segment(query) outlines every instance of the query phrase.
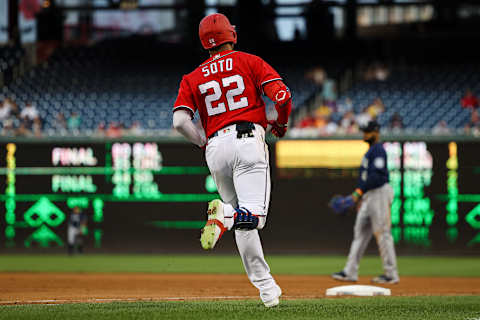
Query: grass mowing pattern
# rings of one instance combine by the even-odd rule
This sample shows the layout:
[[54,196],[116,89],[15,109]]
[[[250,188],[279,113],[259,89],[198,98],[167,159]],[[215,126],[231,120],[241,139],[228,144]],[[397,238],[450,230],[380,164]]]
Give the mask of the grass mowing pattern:
[[[209,273],[214,270],[227,274],[244,274],[244,270],[239,256],[228,256],[211,254],[203,255],[88,255],[71,257],[60,255],[0,255],[0,272],[17,272],[21,271],[32,272],[135,272],[158,273]],[[472,257],[398,257],[398,263],[401,276],[427,276],[466,277],[480,277],[480,259]],[[346,256],[281,256],[271,255],[266,257],[274,274],[311,275],[328,275],[342,269],[346,261]],[[380,258],[376,256],[365,256],[361,262],[360,275],[366,275],[373,276],[382,273]]]
[[28,319],[57,319],[61,320],[88,319],[102,320],[147,319],[176,319],[215,320],[226,319],[231,320],[260,319],[264,320],[277,319],[379,319],[383,320],[400,319],[465,319],[480,319],[480,297],[470,296],[456,296],[454,297],[389,297],[301,300],[283,301],[279,307],[271,309],[267,309],[258,301],[174,302],[149,302],[127,303],[42,305],[0,306],[0,319],[13,319],[17,320]]

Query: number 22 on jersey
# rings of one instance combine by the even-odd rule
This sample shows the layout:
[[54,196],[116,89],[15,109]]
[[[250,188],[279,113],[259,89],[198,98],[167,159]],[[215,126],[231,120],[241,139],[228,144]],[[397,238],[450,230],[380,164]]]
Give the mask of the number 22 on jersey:
[[[236,83],[236,88],[227,90],[225,94],[229,110],[234,110],[246,107],[248,106],[248,101],[247,97],[242,97],[235,102],[235,97],[241,96],[245,89],[243,77],[239,75],[233,75],[221,79],[223,89],[224,88],[228,88],[234,83]],[[198,85],[201,94],[205,94],[209,89],[213,89],[213,93],[209,94],[204,97],[208,115],[211,116],[223,113],[227,111],[226,103],[220,102],[216,107],[212,107],[212,103],[221,99],[223,93],[219,81],[214,80]]]

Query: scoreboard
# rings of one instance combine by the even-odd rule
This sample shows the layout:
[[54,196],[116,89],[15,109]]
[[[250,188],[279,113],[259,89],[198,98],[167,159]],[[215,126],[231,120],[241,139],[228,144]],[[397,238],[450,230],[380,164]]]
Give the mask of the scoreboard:
[[[394,190],[394,199],[391,209],[392,232],[395,242],[402,252],[416,254],[420,252],[480,252],[480,189],[478,181],[480,180],[480,143],[450,141],[446,142],[400,141],[391,140],[383,143],[386,150],[391,185]],[[334,193],[347,194],[355,188],[358,177],[358,167],[369,146],[362,141],[356,140],[285,140],[277,143],[276,150],[277,176],[281,179],[309,185],[319,191],[317,196],[310,196],[310,201],[317,201],[326,190],[328,196],[321,200],[325,203]],[[354,214],[350,214],[349,223],[353,227]],[[333,228],[340,222],[336,221],[327,223]]]
[[[200,229],[205,222],[203,206],[206,202],[218,197],[216,187],[202,158],[190,156],[194,150],[183,145],[165,144],[160,146],[154,142],[115,142],[111,143],[87,143],[83,144],[71,143],[54,144],[46,143],[8,143],[1,146],[0,174],[5,184],[4,193],[0,195],[0,200],[4,211],[3,238],[3,246],[8,248],[23,247],[64,247],[66,226],[71,209],[77,206],[89,213],[89,231],[94,247],[101,248],[108,228],[112,234],[124,233],[125,238],[132,238],[131,234],[143,234],[145,228],[149,229],[175,228]],[[196,211],[196,215],[186,216],[171,213],[193,206],[202,204]],[[110,213],[108,221],[104,221],[106,212]],[[174,210],[169,210],[173,203],[177,203]]]
[[[219,197],[216,186],[206,165],[203,151],[183,142],[145,141],[30,142],[19,140],[0,144],[0,252],[66,251],[67,227],[69,216],[74,207],[80,207],[88,216],[87,252],[202,252],[198,239],[206,218],[207,202]],[[480,167],[479,142],[447,141],[436,142],[387,140],[384,145],[387,152],[390,181],[396,195],[391,208],[392,232],[399,254],[452,254],[480,252]],[[328,202],[334,194],[348,194],[354,190],[358,176],[358,167],[368,146],[360,140],[282,140],[269,144],[271,156],[272,193],[267,226],[262,232],[265,250],[271,253],[347,253],[353,235],[354,211],[345,216],[334,215],[328,208]],[[232,252],[236,251],[234,242],[228,239],[217,244],[216,252]],[[369,250],[377,251],[373,240]],[[296,222],[292,226],[292,214]]]

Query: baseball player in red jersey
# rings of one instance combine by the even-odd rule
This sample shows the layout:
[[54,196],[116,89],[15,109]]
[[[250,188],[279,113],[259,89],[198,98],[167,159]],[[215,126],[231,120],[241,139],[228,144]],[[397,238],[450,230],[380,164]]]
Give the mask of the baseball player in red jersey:
[[[262,59],[254,55],[232,50],[237,40],[235,29],[230,23],[227,17],[221,14],[211,14],[202,19],[199,26],[199,37],[204,48],[209,51],[210,57],[192,72],[183,77],[173,111],[173,126],[191,142],[206,149],[206,160],[222,200],[213,200],[208,205],[208,221],[203,229],[200,241],[203,249],[212,249],[225,231],[234,230],[238,249],[248,276],[253,285],[259,289],[261,299],[267,308],[278,305],[281,290],[270,273],[269,266],[265,260],[258,231],[265,226],[270,196],[270,178],[268,148],[265,142],[265,130],[270,123],[272,133],[278,137],[283,137],[287,130],[288,117],[291,111],[291,94],[276,71]],[[261,97],[265,94],[274,102],[279,117],[274,121],[267,121],[264,101]],[[192,122],[193,114],[198,111],[205,134]]]

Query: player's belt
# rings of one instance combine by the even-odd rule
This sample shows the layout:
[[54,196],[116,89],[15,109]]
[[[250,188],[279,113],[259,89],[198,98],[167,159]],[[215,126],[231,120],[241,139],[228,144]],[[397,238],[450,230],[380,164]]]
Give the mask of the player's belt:
[[239,138],[253,136],[253,131],[255,130],[255,126],[254,123],[250,122],[239,122],[227,126],[217,131],[208,137],[209,139],[214,137],[221,136],[232,133],[234,131],[238,132],[237,133],[237,138]]

